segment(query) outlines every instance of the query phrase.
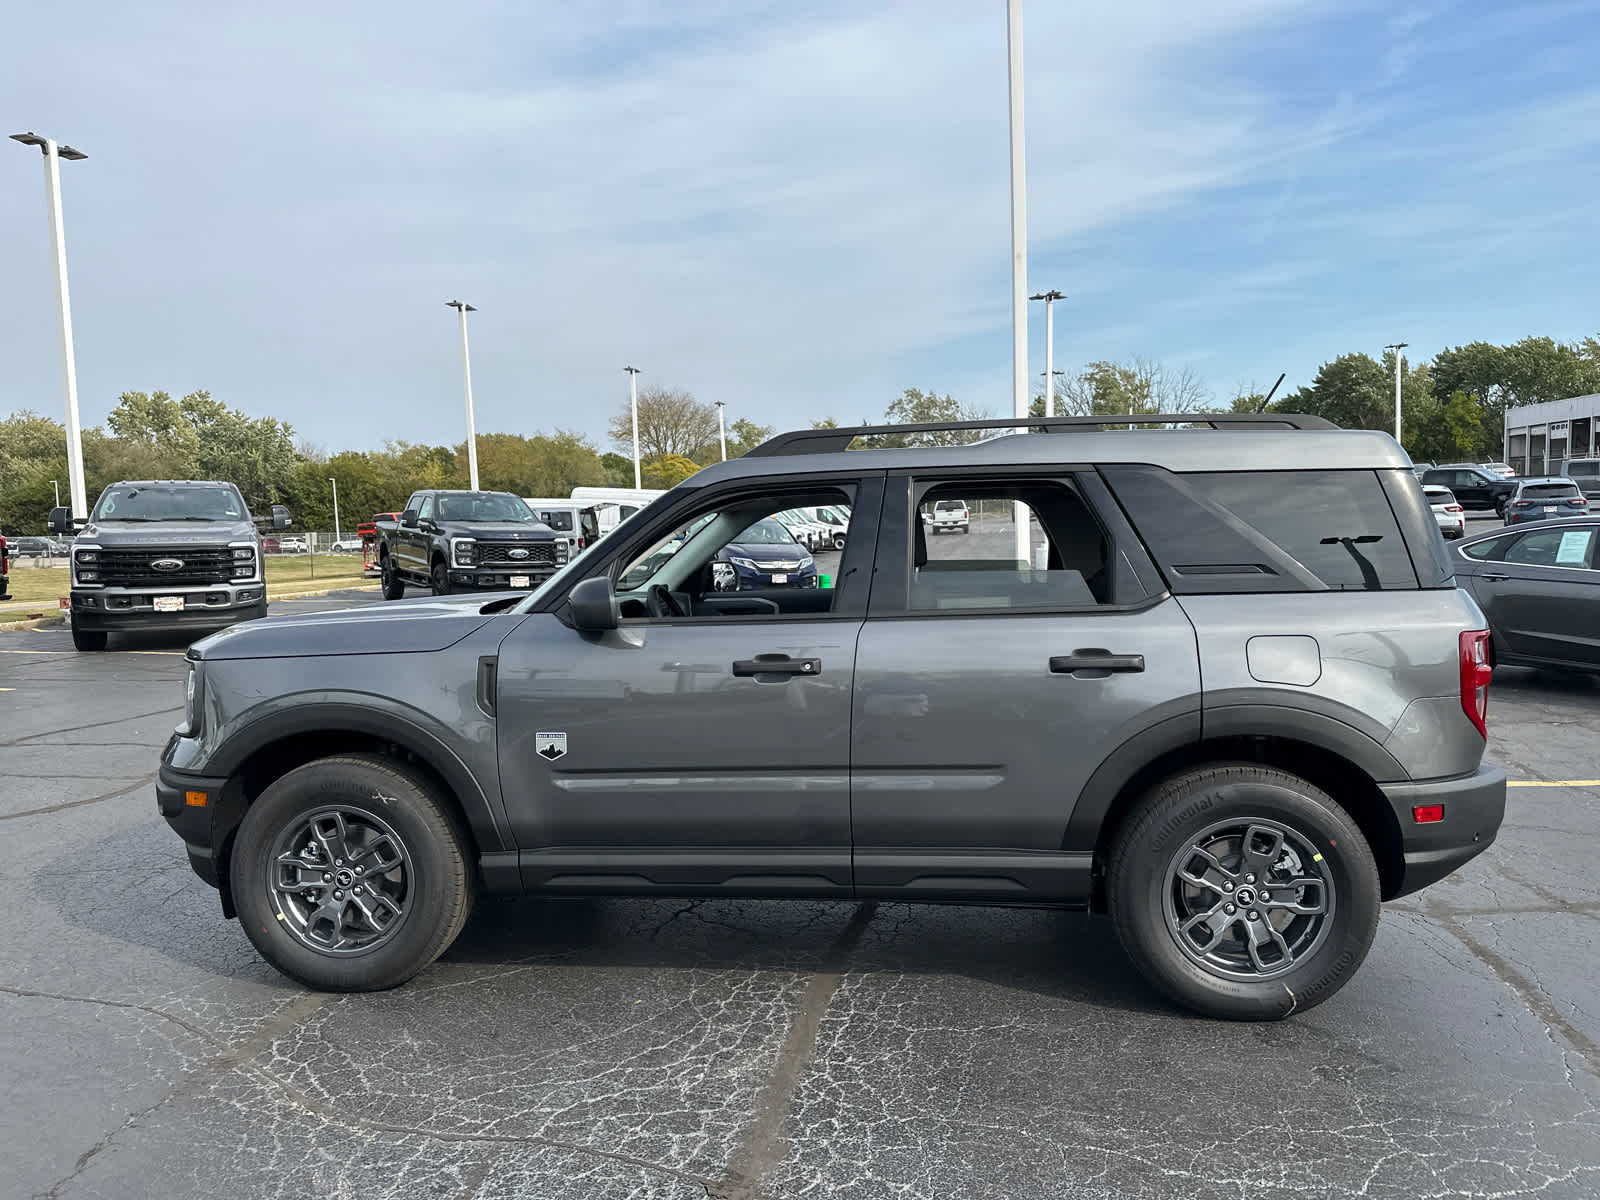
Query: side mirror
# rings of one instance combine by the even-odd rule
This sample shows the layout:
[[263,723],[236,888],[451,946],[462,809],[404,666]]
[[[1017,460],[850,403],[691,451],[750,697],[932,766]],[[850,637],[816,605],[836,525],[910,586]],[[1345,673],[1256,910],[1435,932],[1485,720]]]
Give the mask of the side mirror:
[[404,527],[415,527],[418,519],[418,510],[414,509],[407,509],[400,516],[399,524]]
[[572,588],[568,598],[573,623],[580,632],[598,633],[618,629],[620,621],[620,611],[612,584],[608,577],[598,576],[581,581]]
[[48,527],[50,532],[58,534],[74,534],[76,530],[70,509],[64,506],[51,508],[48,518]]
[[272,508],[272,527],[279,530],[286,529],[291,525],[291,514],[285,505],[275,504]]

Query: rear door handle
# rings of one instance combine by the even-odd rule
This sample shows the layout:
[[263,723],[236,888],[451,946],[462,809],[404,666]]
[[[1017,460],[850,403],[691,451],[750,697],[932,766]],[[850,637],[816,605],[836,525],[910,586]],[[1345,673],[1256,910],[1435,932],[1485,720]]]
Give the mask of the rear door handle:
[[1496,582],[1509,580],[1509,575],[1497,573],[1486,573],[1480,576],[1483,580]]
[[1083,649],[1064,656],[1053,656],[1048,660],[1051,673],[1073,673],[1083,671],[1133,673],[1142,673],[1146,667],[1143,654],[1116,654],[1100,649]]
[[732,674],[736,677],[754,677],[764,675],[794,675],[813,676],[820,675],[822,666],[820,658],[793,658],[784,654],[761,654],[752,659],[735,661],[732,665]]

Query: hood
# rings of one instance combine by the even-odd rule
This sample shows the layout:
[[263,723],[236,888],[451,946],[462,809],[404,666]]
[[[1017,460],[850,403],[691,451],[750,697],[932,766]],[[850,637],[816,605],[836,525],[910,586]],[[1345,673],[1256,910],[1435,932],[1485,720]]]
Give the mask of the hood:
[[312,613],[242,623],[200,640],[190,650],[191,656],[205,660],[434,652],[447,648],[494,619],[495,612],[484,613],[508,601],[526,599],[527,592],[389,602],[368,607]]
[[504,540],[552,540],[555,535],[554,531],[544,523],[514,522],[485,522],[445,520],[436,522],[441,530],[449,535]]
[[776,545],[769,543],[744,543],[732,542],[725,547],[725,551],[731,555],[758,561],[795,560],[803,564],[811,559],[809,551],[801,544]]
[[127,522],[108,521],[98,523],[92,522],[77,533],[76,539],[108,547],[137,547],[141,546],[166,547],[181,545],[213,545],[235,541],[256,540],[257,532],[253,523],[218,521],[213,522],[191,521]]

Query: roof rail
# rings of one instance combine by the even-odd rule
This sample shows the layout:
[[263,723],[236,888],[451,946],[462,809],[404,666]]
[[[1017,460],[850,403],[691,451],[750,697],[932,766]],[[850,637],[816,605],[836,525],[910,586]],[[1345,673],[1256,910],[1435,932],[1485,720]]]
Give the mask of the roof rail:
[[766,457],[791,454],[827,453],[845,450],[858,437],[967,430],[1009,430],[1024,427],[1046,431],[1066,431],[1124,425],[1204,425],[1212,429],[1255,429],[1270,428],[1308,430],[1340,428],[1322,417],[1301,414],[1169,413],[1136,415],[1112,414],[1044,418],[1033,416],[961,421],[810,429],[779,434],[749,451],[744,457]]

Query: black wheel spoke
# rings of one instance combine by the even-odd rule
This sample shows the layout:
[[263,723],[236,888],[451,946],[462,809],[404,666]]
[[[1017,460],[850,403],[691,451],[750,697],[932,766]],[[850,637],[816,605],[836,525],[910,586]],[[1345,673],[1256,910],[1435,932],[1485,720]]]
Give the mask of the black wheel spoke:
[[1258,916],[1257,919],[1247,919],[1245,923],[1250,958],[1257,970],[1265,973],[1277,971],[1291,964],[1294,958],[1293,952],[1280,932],[1266,919]]
[[1284,880],[1273,880],[1263,893],[1260,904],[1267,909],[1289,912],[1298,915],[1319,915],[1327,912],[1327,893],[1321,878],[1300,876]]

